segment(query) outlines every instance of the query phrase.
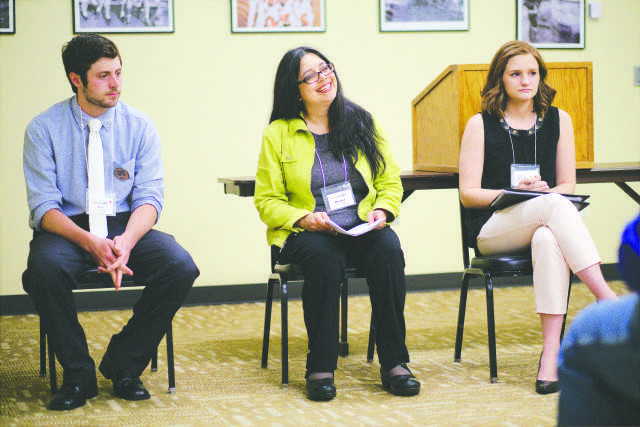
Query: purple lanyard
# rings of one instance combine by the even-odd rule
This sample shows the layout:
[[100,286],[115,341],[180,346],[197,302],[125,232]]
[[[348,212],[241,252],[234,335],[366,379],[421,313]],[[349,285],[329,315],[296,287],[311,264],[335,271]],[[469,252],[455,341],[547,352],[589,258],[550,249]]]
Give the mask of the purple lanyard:
[[[317,150],[315,150],[315,154],[318,159],[320,167],[323,180],[323,186],[326,191],[326,181],[322,163],[321,159],[317,152]],[[344,155],[342,155],[343,164],[345,177],[345,183],[348,182],[348,178],[346,161],[344,157]]]

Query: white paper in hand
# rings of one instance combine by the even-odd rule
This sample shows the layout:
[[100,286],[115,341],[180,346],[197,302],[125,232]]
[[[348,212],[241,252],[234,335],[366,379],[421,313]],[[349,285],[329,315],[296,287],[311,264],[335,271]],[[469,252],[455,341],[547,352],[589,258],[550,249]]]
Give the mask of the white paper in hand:
[[339,233],[352,236],[359,236],[368,232],[374,229],[379,225],[384,222],[384,218],[381,218],[376,221],[372,223],[364,223],[350,229],[346,230],[331,220],[328,221],[331,226]]

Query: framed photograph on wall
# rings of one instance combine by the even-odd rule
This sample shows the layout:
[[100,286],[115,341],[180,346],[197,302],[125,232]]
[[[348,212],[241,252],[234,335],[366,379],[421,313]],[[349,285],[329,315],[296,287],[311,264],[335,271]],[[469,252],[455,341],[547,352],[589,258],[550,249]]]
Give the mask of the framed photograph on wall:
[[380,0],[379,4],[380,26],[380,31],[463,31],[469,29],[469,0]]
[[233,33],[296,32],[325,32],[325,0],[231,0],[231,29]]
[[15,34],[15,0],[0,0],[0,34]]
[[530,43],[537,48],[550,48],[581,49],[585,48],[585,0],[517,0],[517,31],[516,38]]
[[73,0],[73,11],[74,33],[174,33],[173,0]]

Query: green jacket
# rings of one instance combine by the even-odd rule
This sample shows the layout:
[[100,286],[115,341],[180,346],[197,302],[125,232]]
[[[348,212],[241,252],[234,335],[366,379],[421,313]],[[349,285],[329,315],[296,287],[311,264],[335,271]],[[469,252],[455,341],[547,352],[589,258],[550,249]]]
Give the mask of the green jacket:
[[[267,239],[269,245],[282,246],[290,233],[304,231],[299,227],[294,227],[294,223],[306,215],[313,212],[315,207],[315,200],[311,192],[311,171],[314,161],[315,141],[302,119],[275,120],[264,131],[256,178],[254,202],[262,220],[267,226]],[[379,136],[379,148],[386,164],[385,171],[373,180],[367,157],[360,153],[355,166],[362,176],[369,189],[368,195],[358,204],[358,215],[364,222],[368,213],[375,209],[384,209],[392,214],[389,223],[398,215],[403,192],[398,166],[395,162],[388,143],[376,121],[376,129]]]

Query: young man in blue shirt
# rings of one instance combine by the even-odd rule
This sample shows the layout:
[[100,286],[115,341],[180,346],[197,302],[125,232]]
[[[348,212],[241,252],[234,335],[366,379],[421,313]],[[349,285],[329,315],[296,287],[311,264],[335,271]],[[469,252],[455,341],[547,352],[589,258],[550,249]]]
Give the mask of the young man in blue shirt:
[[[113,382],[113,392],[118,397],[129,400],[142,400],[151,397],[139,378],[155,351],[175,313],[179,308],[199,273],[190,255],[169,235],[153,229],[164,204],[162,167],[159,136],[153,123],[146,115],[119,101],[122,79],[122,61],[116,44],[100,35],[88,34],[76,36],[62,48],[62,56],[66,75],[76,96],[56,104],[33,119],[26,128],[23,161],[30,214],[29,222],[34,231],[26,270],[23,275],[23,287],[32,298],[64,371],[63,384],[47,407],[54,410],[68,410],[84,405],[86,400],[97,395],[95,364],[89,353],[84,332],[78,321],[72,290],[77,287],[77,277],[88,269],[97,267],[99,273],[109,274],[117,291],[124,275],[135,274],[137,280],[146,285],[144,293],[133,309],[133,316],[119,333],[113,335],[99,367],[102,374]],[[101,142],[100,160],[92,160],[91,142],[92,138]],[[96,182],[96,175],[101,183],[100,190],[91,189],[91,181]]]

